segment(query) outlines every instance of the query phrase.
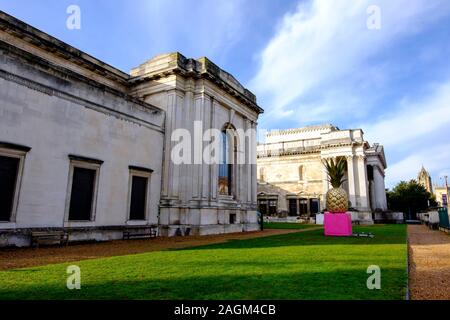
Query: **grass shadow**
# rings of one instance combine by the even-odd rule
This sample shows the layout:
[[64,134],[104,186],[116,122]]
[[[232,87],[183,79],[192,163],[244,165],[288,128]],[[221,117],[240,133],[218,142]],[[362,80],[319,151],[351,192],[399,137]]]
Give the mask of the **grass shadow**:
[[319,300],[346,299],[374,299],[378,300],[391,299],[403,299],[404,295],[406,282],[403,268],[383,269],[383,285],[381,290],[369,290],[366,285],[367,275],[364,268],[342,269],[322,272],[302,271],[281,271],[264,274],[249,274],[245,275],[231,274],[166,278],[140,279],[138,275],[135,279],[119,280],[89,278],[82,281],[81,290],[68,290],[64,281],[45,282],[28,286],[21,286],[0,290],[0,300],[27,300],[31,299],[44,300],[88,299],[92,300],[115,299],[157,300],[176,299],[200,300],[215,299],[254,299],[258,300],[269,299]]

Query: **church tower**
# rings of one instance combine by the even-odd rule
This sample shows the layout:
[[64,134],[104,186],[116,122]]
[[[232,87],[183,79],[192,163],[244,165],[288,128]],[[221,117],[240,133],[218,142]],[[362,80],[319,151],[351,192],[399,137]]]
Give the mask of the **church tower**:
[[425,187],[425,188],[428,192],[433,193],[432,188],[431,178],[429,174],[423,166],[422,166],[417,179],[418,183]]

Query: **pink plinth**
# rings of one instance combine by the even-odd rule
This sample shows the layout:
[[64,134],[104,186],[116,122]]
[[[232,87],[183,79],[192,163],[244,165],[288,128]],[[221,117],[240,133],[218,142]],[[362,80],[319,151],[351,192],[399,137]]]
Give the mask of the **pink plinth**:
[[326,212],[324,215],[324,220],[325,236],[352,236],[352,225],[351,214],[347,212],[348,213],[337,213],[331,214],[333,213]]

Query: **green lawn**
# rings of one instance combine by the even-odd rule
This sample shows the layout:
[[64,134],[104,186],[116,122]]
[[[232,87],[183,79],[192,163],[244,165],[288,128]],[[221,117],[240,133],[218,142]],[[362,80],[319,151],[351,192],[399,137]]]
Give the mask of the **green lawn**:
[[320,225],[310,224],[290,223],[270,222],[264,222],[264,228],[267,229],[305,229],[321,227]]
[[[355,231],[373,232],[376,238],[325,238],[322,230],[318,230],[245,240],[235,240],[226,243],[179,250],[172,250],[92,260],[16,270],[0,271],[0,299],[401,299],[405,298],[406,272],[406,229],[404,225],[387,225],[368,227],[356,227]],[[75,264],[81,267],[81,290],[67,290],[66,285],[66,266]],[[378,265],[381,269],[381,290],[368,290],[366,286],[367,275],[366,270],[369,265]]]

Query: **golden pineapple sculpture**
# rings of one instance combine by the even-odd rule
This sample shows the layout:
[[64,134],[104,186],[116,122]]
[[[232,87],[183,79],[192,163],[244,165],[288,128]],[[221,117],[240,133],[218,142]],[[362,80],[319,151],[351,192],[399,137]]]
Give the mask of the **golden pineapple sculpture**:
[[330,213],[345,213],[348,209],[348,196],[345,190],[341,188],[342,184],[345,180],[344,178],[346,169],[346,162],[345,158],[338,158],[335,160],[332,159],[328,160],[324,160],[324,165],[327,171],[328,179],[332,186],[332,189],[329,190],[326,195],[327,209]]

